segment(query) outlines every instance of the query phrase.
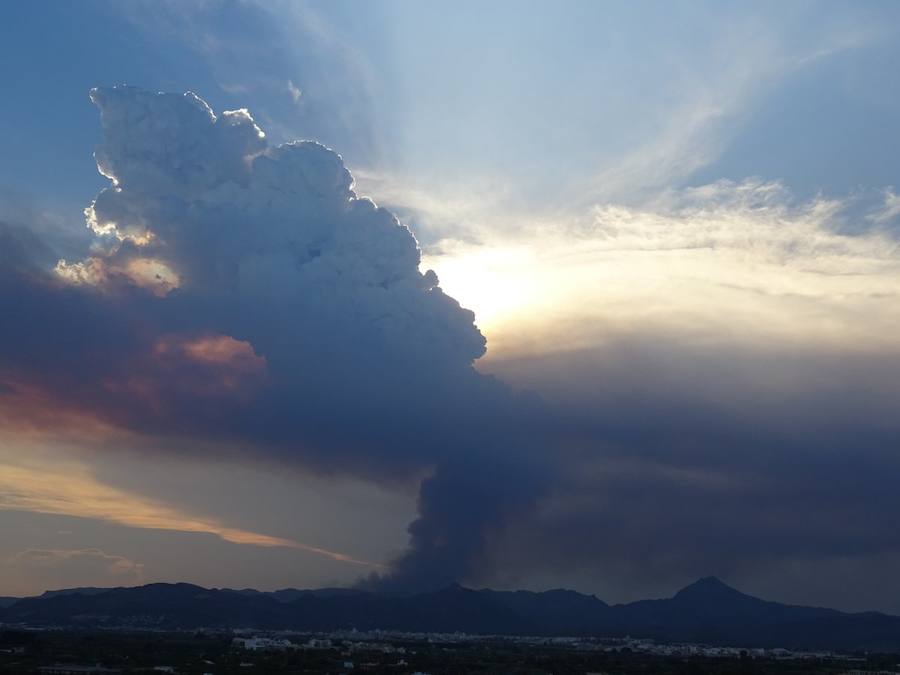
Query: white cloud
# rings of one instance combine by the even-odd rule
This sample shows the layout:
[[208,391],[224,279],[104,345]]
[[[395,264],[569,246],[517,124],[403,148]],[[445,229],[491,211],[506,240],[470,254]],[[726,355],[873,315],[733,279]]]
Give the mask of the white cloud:
[[868,218],[874,225],[881,227],[889,226],[900,217],[900,197],[891,189],[885,190],[883,204],[869,215]]
[[683,190],[669,190],[642,208],[611,204],[595,206],[583,223],[547,223],[513,235],[502,235],[478,243],[446,242],[441,252],[428,256],[425,262],[435,268],[449,292],[474,308],[490,343],[489,360],[534,351],[576,348],[640,326],[677,327],[696,335],[716,336],[739,331],[749,339],[830,342],[886,349],[900,322],[896,300],[900,279],[900,250],[895,240],[879,230],[850,235],[841,233],[842,214],[852,201],[820,198],[798,203],[783,185],[750,179],[739,184],[725,181]]
[[[106,484],[96,478],[87,465],[79,461],[33,451],[25,453],[28,459],[17,459],[16,455],[21,453],[22,442],[6,434],[4,445],[18,448],[19,452],[11,450],[0,454],[0,510],[17,511],[88,518],[141,529],[154,529],[213,535],[233,544],[304,551],[336,561],[378,569],[379,564],[361,560],[349,555],[289,539],[229,526],[217,519],[189,512]],[[50,562],[65,556],[47,556]]]
[[287,80],[287,90],[292,99],[295,103],[299,103],[302,96],[302,92],[300,88],[294,84],[293,80]]

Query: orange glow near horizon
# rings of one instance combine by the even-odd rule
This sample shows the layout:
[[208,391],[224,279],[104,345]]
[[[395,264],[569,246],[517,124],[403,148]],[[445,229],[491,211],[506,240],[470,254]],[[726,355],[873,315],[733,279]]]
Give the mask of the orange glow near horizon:
[[17,511],[92,519],[142,529],[168,530],[181,532],[213,535],[233,544],[304,551],[336,561],[372,568],[382,568],[380,564],[356,558],[347,554],[289,539],[229,526],[214,519],[184,512],[169,505],[129,493],[98,481],[82,464],[54,457],[52,461],[42,461],[41,457],[33,455],[23,461],[0,455],[0,510]]

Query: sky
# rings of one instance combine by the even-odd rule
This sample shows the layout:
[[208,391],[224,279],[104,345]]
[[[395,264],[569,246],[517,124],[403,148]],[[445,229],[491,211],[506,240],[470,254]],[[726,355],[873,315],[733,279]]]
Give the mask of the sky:
[[474,587],[580,590],[613,603],[668,595],[699,577],[714,575],[751,594],[787,602],[900,613],[899,491],[900,309],[900,7],[892,2],[343,2],[85,2],[10,3],[0,34],[0,465],[0,595],[27,595],[58,588],[182,581],[231,588],[352,586],[407,593],[457,582]]

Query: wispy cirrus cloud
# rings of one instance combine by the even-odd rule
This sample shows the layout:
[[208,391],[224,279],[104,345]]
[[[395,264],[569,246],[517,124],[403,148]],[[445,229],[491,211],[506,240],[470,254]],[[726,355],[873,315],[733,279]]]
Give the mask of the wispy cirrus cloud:
[[875,226],[882,227],[888,227],[895,223],[900,217],[900,195],[897,195],[891,187],[884,191],[884,200],[881,207],[875,210],[869,215],[869,219]]
[[883,204],[860,204],[854,195],[798,200],[783,183],[750,179],[741,182],[723,181],[680,190],[667,190],[639,207],[607,202],[591,207],[579,222],[551,220],[525,227],[514,235],[499,233],[476,242],[444,241],[425,257],[450,292],[474,308],[491,347],[484,363],[531,353],[577,349],[637,329],[673,330],[702,339],[722,340],[740,330],[744,339],[795,344],[801,341],[876,350],[893,349],[890,338],[900,324],[895,298],[900,280],[900,244],[888,227],[846,228],[848,216],[863,208],[882,224],[893,206],[889,192]]
[[[17,453],[8,450],[0,460],[0,510],[21,511],[92,519],[142,529],[153,529],[212,535],[233,544],[303,551],[335,561],[376,569],[382,565],[343,553],[281,537],[229,526],[215,519],[186,512],[161,502],[127,492],[97,480],[86,465],[72,460],[66,461],[59,457],[28,453],[28,459],[15,458]],[[6,443],[15,448],[15,440],[7,436]]]

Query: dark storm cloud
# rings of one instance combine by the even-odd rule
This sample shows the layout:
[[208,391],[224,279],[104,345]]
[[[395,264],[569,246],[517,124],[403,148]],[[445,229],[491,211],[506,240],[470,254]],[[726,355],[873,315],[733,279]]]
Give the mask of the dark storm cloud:
[[[434,272],[420,273],[416,240],[389,212],[353,194],[351,177],[337,154],[311,141],[271,147],[246,110],[215,114],[196,95],[157,94],[123,87],[91,92],[101,114],[105,139],[96,151],[98,168],[113,181],[85,212],[97,239],[92,255],[81,261],[61,261],[51,272],[32,263],[30,234],[7,227],[0,310],[10,321],[0,337],[0,374],[8,392],[3,402],[35,415],[35,401],[150,436],[229,441],[314,468],[389,480],[428,474],[420,498],[420,517],[412,527],[413,552],[398,565],[391,584],[429,586],[470,575],[488,528],[517,504],[530,501],[537,447],[523,423],[534,403],[514,396],[499,382],[477,373],[471,365],[486,349],[471,313],[441,291]],[[454,495],[466,494],[465,504],[448,510]]]
[[900,550],[895,514],[900,512],[900,423],[894,411],[900,396],[900,361],[895,354],[850,346],[796,345],[764,346],[732,338],[726,344],[691,343],[672,331],[665,336],[635,333],[599,348],[497,365],[499,373],[522,382],[540,383],[559,426],[556,439],[563,452],[561,475],[528,520],[516,522],[494,549],[493,569],[512,574],[524,567],[547,572],[594,569],[607,588],[627,589],[639,596],[646,588],[669,589],[708,573],[740,580],[771,569],[775,575],[789,561],[832,561],[850,558],[888,560]]

